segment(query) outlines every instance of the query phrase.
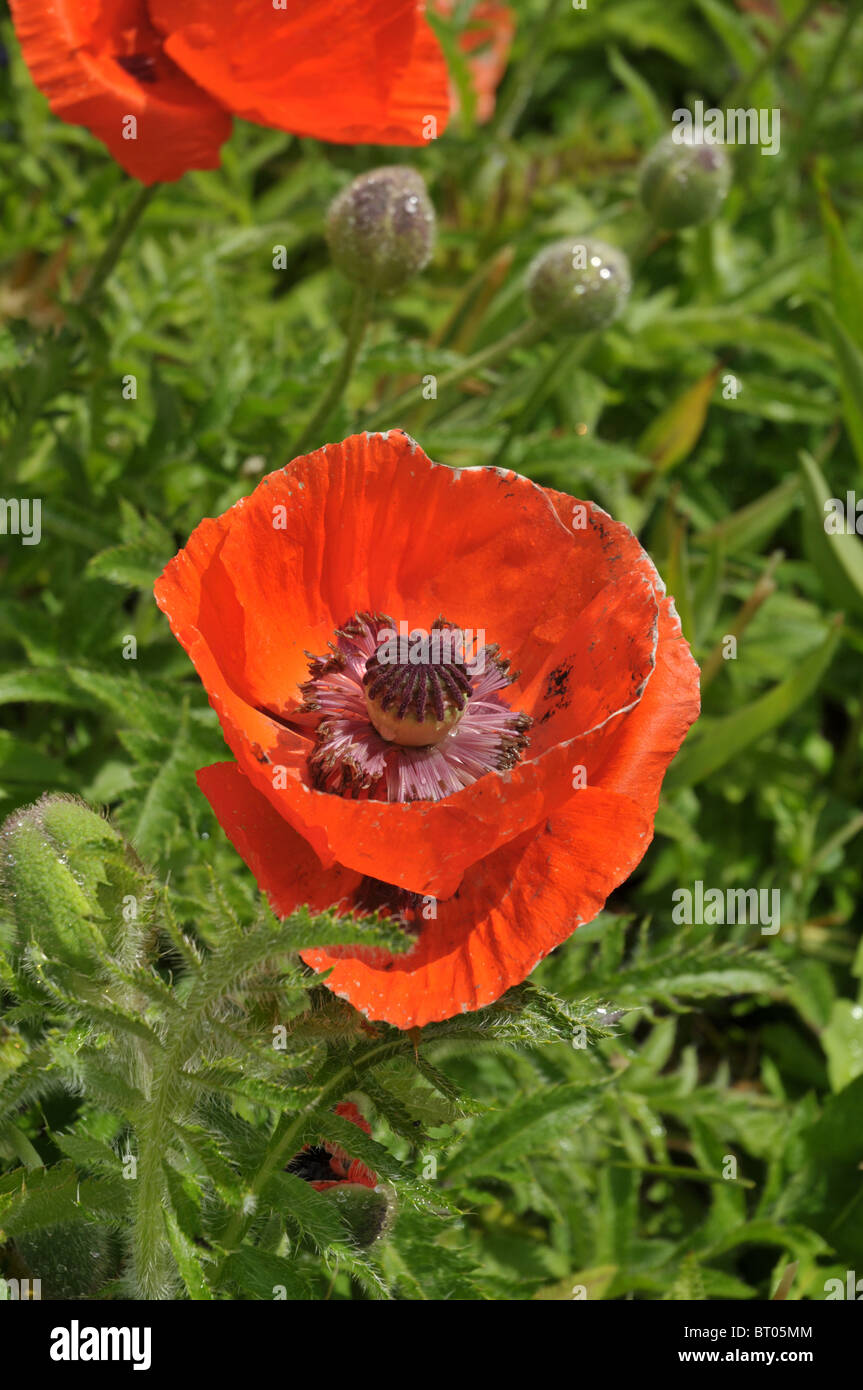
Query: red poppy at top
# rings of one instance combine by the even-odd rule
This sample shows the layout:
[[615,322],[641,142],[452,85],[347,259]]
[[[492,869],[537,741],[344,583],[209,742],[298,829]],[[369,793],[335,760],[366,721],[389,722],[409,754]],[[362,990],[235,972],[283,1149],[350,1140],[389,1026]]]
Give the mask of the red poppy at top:
[[232,115],[271,127],[332,142],[419,146],[444,129],[449,111],[449,79],[443,55],[419,0],[217,0],[10,0],[15,29],[33,79],[49,100],[53,112],[67,122],[84,125],[103,142],[126,171],[146,184],[180,178],[187,170],[218,168],[220,147],[230,135]]
[[197,778],[220,823],[281,917],[302,905],[361,917],[376,912],[398,919],[412,942],[405,954],[349,945],[306,951],[307,965],[329,973],[325,984],[371,1018],[407,1028],[490,1004],[601,909],[608,895],[635,869],[650,842],[663,774],[699,710],[698,671],[657,572],[633,534],[599,508],[492,467],[456,470],[433,463],[405,433],[355,435],[296,460],[216,519],[205,519],[156,582],[156,598],[202,679],[236,761],[203,768]]

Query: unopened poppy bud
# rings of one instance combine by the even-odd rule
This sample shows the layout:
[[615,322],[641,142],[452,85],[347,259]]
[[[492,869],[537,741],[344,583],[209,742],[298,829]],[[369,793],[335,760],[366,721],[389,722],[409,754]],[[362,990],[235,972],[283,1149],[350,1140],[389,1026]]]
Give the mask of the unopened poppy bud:
[[[8,1273],[16,1277],[39,1281],[39,1297],[44,1300],[57,1301],[88,1298],[98,1294],[104,1281],[114,1273],[118,1258],[113,1257],[110,1236],[107,1228],[88,1221],[50,1225],[25,1231],[15,1236],[11,1255],[7,1252]],[[46,1193],[42,1200],[48,1203],[52,1197]]]
[[45,954],[84,965],[100,955],[100,943],[93,938],[93,928],[108,949],[122,954],[123,944],[144,921],[151,885],[134,853],[110,823],[76,798],[56,794],[11,814],[0,831],[0,902],[5,916],[17,923],[19,948],[32,938]]
[[670,135],[663,138],[648,154],[642,164],[640,178],[640,196],[645,207],[658,227],[674,230],[707,222],[717,214],[727,194],[730,181],[730,169],[727,157],[720,147],[688,139],[678,141]]
[[363,1184],[349,1183],[337,1183],[322,1194],[326,1200],[336,1206],[354,1244],[360,1248],[367,1248],[386,1234],[391,1225],[395,1207],[394,1195],[383,1186],[371,1188]]
[[432,255],[435,238],[435,214],[422,178],[414,169],[404,166],[387,166],[362,174],[337,196],[330,207],[327,222],[327,236],[334,263],[350,280],[380,292],[391,293],[399,289],[426,266]]
[[540,321],[578,333],[602,329],[622,312],[631,290],[631,279],[628,261],[623,252],[598,240],[568,238],[552,244],[538,254],[528,268],[526,284],[528,301],[533,312]]

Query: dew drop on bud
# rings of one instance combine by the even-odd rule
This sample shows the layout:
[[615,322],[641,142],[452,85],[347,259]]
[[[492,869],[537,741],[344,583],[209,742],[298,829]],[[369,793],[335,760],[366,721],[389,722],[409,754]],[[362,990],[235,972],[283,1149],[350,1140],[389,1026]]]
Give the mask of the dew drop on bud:
[[632,287],[628,260],[622,251],[597,240],[574,236],[551,244],[539,253],[528,268],[526,283],[527,299],[534,315],[549,326],[577,333],[591,332],[603,328],[622,313]]
[[385,166],[360,175],[337,196],[330,207],[327,220],[327,237],[333,261],[348,279],[380,292],[391,293],[399,289],[426,266],[433,252],[436,228],[435,214],[422,178],[415,170],[406,166]]
[[679,142],[670,135],[663,138],[647,155],[641,166],[639,189],[641,200],[656,225],[667,230],[676,230],[705,223],[716,216],[727,194],[730,181],[730,168],[727,156],[721,147],[689,139]]

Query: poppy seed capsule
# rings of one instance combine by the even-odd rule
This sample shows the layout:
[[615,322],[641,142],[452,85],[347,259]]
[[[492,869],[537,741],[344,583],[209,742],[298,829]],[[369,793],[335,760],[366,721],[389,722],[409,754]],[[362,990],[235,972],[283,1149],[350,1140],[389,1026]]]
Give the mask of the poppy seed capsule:
[[387,741],[406,747],[425,747],[437,744],[458,724],[467,708],[472,689],[472,683],[465,664],[457,659],[413,662],[406,660],[382,661],[380,654],[375,654],[368,662],[363,679],[367,712],[377,732]]
[[730,169],[727,157],[720,147],[690,140],[677,142],[672,134],[663,138],[648,154],[642,164],[640,178],[640,198],[657,226],[669,230],[676,230],[705,223],[717,214],[727,194],[730,181]]
[[579,239],[574,237],[555,242],[537,255],[528,269],[526,283],[528,301],[535,316],[549,325],[567,329],[577,333],[594,331],[602,328],[619,316],[627,301],[631,287],[629,264],[623,252],[598,240]]
[[327,220],[327,237],[334,263],[353,282],[390,294],[399,289],[426,266],[432,255],[435,238],[435,214],[422,178],[414,169],[404,166],[387,166],[360,175],[337,196],[330,207]]

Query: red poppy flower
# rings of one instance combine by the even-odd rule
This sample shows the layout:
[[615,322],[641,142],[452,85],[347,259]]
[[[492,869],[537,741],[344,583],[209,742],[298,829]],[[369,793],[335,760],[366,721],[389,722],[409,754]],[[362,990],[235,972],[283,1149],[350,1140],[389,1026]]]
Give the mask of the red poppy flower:
[[416,0],[356,0],[348,7],[340,0],[285,0],[282,8],[257,0],[114,0],[108,5],[89,0],[10,0],[13,20],[26,63],[55,114],[70,122],[83,125],[104,142],[122,167],[144,183],[177,179],[188,170],[217,168],[220,147],[230,134],[232,114],[301,135],[342,143],[423,144],[429,137],[428,118],[434,116],[438,135],[445,126],[449,107],[447,70],[437,42]]
[[[476,120],[480,123],[489,120],[494,111],[497,88],[505,71],[515,30],[515,15],[510,7],[495,0],[480,0],[473,7],[467,24],[460,37],[460,46],[469,59],[468,64],[476,96]],[[433,0],[433,8],[448,18],[455,8],[455,0]]]
[[[375,1188],[378,1182],[377,1175],[359,1161],[351,1159],[345,1150],[333,1143],[313,1146],[308,1145],[287,1164],[287,1170],[309,1182],[316,1190],[321,1191],[349,1184]],[[355,1124],[370,1136],[372,1129],[354,1103],[345,1102],[335,1106],[335,1114]]]
[[432,463],[406,434],[398,432],[354,437],[294,461],[217,519],[202,522],[156,583],[156,599],[198,670],[237,762],[203,769],[197,777],[221,824],[281,916],[302,904],[362,915],[377,910],[399,917],[416,944],[397,957],[358,946],[308,951],[304,958],[314,969],[331,971],[326,985],[371,1017],[408,1028],[491,1003],[601,908],[610,892],[634,870],[650,841],[662,777],[699,709],[698,674],[673,607],[649,558],[630,531],[599,509],[509,472],[485,468],[455,470]]

